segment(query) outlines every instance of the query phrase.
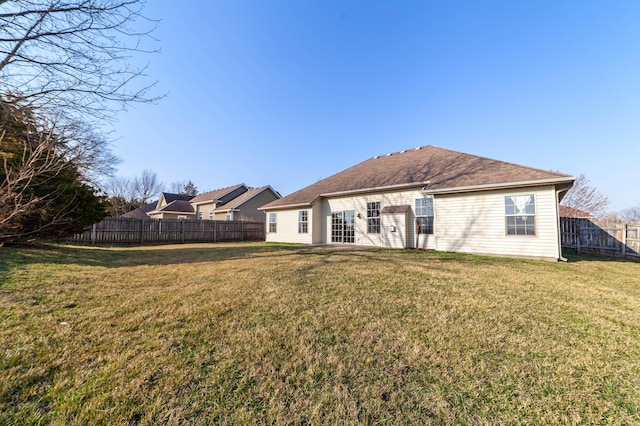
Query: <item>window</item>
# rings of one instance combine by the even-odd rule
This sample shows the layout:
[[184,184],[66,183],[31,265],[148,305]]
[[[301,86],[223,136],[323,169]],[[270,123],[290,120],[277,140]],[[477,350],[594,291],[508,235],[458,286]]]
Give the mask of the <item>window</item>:
[[331,241],[338,243],[355,243],[355,211],[345,211],[343,212],[336,212],[332,213]]
[[277,231],[277,214],[275,213],[269,213],[269,233],[276,233]]
[[417,226],[417,234],[434,234],[434,217],[433,198],[420,198],[416,200],[416,210],[415,210]]
[[308,233],[308,211],[304,210],[303,211],[299,211],[298,230],[299,233]]
[[214,219],[214,209],[210,209],[209,212],[209,218],[210,220]]
[[199,210],[198,213],[197,219],[198,218],[200,220],[204,219],[203,218],[203,211]]
[[535,197],[532,193],[528,195],[506,196],[505,201],[506,235],[536,235],[535,224]]
[[380,202],[367,202],[367,233],[380,233]]

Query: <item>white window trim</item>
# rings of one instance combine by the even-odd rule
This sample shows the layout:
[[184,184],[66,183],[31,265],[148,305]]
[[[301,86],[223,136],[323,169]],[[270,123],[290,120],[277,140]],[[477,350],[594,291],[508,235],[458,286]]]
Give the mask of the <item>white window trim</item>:
[[[527,238],[538,237],[537,222],[537,217],[538,213],[537,204],[537,198],[535,193],[520,193],[518,194],[505,195],[504,199],[505,213],[504,212],[505,220],[505,236],[510,238],[514,237]],[[521,213],[517,212],[513,214],[506,214],[506,201],[508,197],[533,197],[533,201],[534,213]],[[510,233],[508,232],[509,228],[508,219],[510,217],[533,217],[533,234],[526,234],[526,225],[525,228],[525,234]]]
[[[435,202],[433,197],[424,197],[422,198],[417,198],[415,201],[415,211],[416,219],[428,218],[432,218],[431,232],[419,232],[419,227],[416,223],[416,232],[420,235],[435,235]],[[431,215],[425,214],[419,214],[418,207],[418,202],[422,200],[427,200],[427,199],[431,200],[431,205],[432,213]]]
[[271,233],[277,233],[277,213],[269,213],[268,222],[268,232]]
[[[300,210],[298,213],[298,233],[303,234],[307,234],[308,232],[308,221],[309,223],[308,217],[309,215],[308,210]],[[302,220],[302,217],[304,213],[305,219],[306,220]]]
[[[367,204],[367,234],[380,234],[382,226],[381,213],[382,207],[380,201],[368,201]],[[369,216],[369,213],[373,211],[373,209],[369,209],[369,204],[377,204],[377,208],[378,216]],[[377,225],[371,225],[370,221],[375,222],[377,219]],[[372,226],[376,228],[376,230],[371,231]]]

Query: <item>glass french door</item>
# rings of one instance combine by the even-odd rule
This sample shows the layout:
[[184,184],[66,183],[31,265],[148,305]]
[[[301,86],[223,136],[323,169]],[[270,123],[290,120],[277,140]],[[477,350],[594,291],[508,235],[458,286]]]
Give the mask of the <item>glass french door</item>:
[[345,211],[343,212],[336,212],[332,213],[331,232],[331,242],[336,243],[355,243],[355,211]]

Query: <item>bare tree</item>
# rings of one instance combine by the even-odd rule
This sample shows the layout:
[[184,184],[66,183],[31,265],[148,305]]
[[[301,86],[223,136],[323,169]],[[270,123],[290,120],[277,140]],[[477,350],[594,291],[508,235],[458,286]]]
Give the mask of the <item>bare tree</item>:
[[182,181],[178,181],[172,182],[169,186],[169,191],[173,193],[194,196],[198,194],[198,190],[194,183],[190,179],[188,182]]
[[622,220],[625,221],[629,222],[640,223],[640,205],[638,206],[625,209],[618,213],[617,217]]
[[[29,108],[5,103],[0,99],[0,206],[0,241],[27,240],[40,237],[55,238],[77,231],[87,224],[104,217],[104,202],[86,182],[82,177],[81,169],[102,155],[91,151],[91,143],[87,144],[87,149],[70,155],[68,143],[81,143],[77,134],[63,134],[67,127],[60,127],[41,119]],[[100,151],[99,143],[96,149]]]
[[0,146],[2,153],[2,169],[0,173],[4,179],[0,183],[0,232],[0,236],[7,236],[20,226],[21,219],[31,211],[37,208],[46,208],[47,201],[44,196],[34,193],[31,189],[35,180],[42,176],[55,175],[59,170],[60,166],[45,135],[31,135],[22,148],[22,152],[18,149],[12,153],[7,152],[6,146],[10,137],[5,127],[0,134]]
[[147,203],[148,203],[151,198],[154,197],[164,190],[164,184],[158,180],[157,174],[150,170],[143,170],[140,176],[135,177],[133,181],[133,188],[142,206]]
[[580,174],[574,183],[572,187],[567,193],[560,204],[579,210],[590,213],[595,217],[601,218],[607,215],[610,202],[606,196],[600,193],[598,189],[590,185],[589,181],[584,174]]
[[25,105],[37,105],[46,109],[63,110],[68,114],[85,117],[89,114],[95,118],[106,119],[130,103],[154,101],[159,98],[150,94],[150,89],[156,84],[139,84],[144,78],[147,65],[136,67],[131,65],[137,55],[156,51],[145,47],[145,42],[153,43],[152,32],[157,24],[141,15],[145,0],[0,0],[0,92],[10,97],[10,101]]
[[183,181],[175,181],[171,183],[170,182],[168,189],[169,192],[176,194],[181,194],[187,182]]
[[164,190],[164,184],[158,180],[157,174],[150,170],[143,170],[139,176],[135,176],[131,178],[116,176],[111,177],[102,184],[102,188],[107,195],[110,204],[109,213],[114,216],[119,216],[147,204]]
[[110,216],[120,216],[141,206],[134,187],[133,180],[125,177],[113,176],[106,181],[102,186],[103,189],[108,196],[108,201],[110,205],[108,209]]

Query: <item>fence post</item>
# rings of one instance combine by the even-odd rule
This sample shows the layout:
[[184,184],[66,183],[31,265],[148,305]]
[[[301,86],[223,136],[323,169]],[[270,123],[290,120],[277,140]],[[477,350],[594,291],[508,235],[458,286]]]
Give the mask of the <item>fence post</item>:
[[144,236],[145,220],[144,218],[140,218],[140,244],[143,245],[144,243]]
[[622,228],[622,248],[621,254],[622,252],[622,258],[626,257],[627,237],[628,224],[626,223],[625,223]]
[[95,244],[96,240],[96,224],[94,224],[92,225],[91,240],[91,244]]
[[581,252],[581,245],[582,233],[580,225],[580,223],[577,219],[576,222],[576,229],[577,243],[576,241],[577,247],[577,253],[580,254]]

